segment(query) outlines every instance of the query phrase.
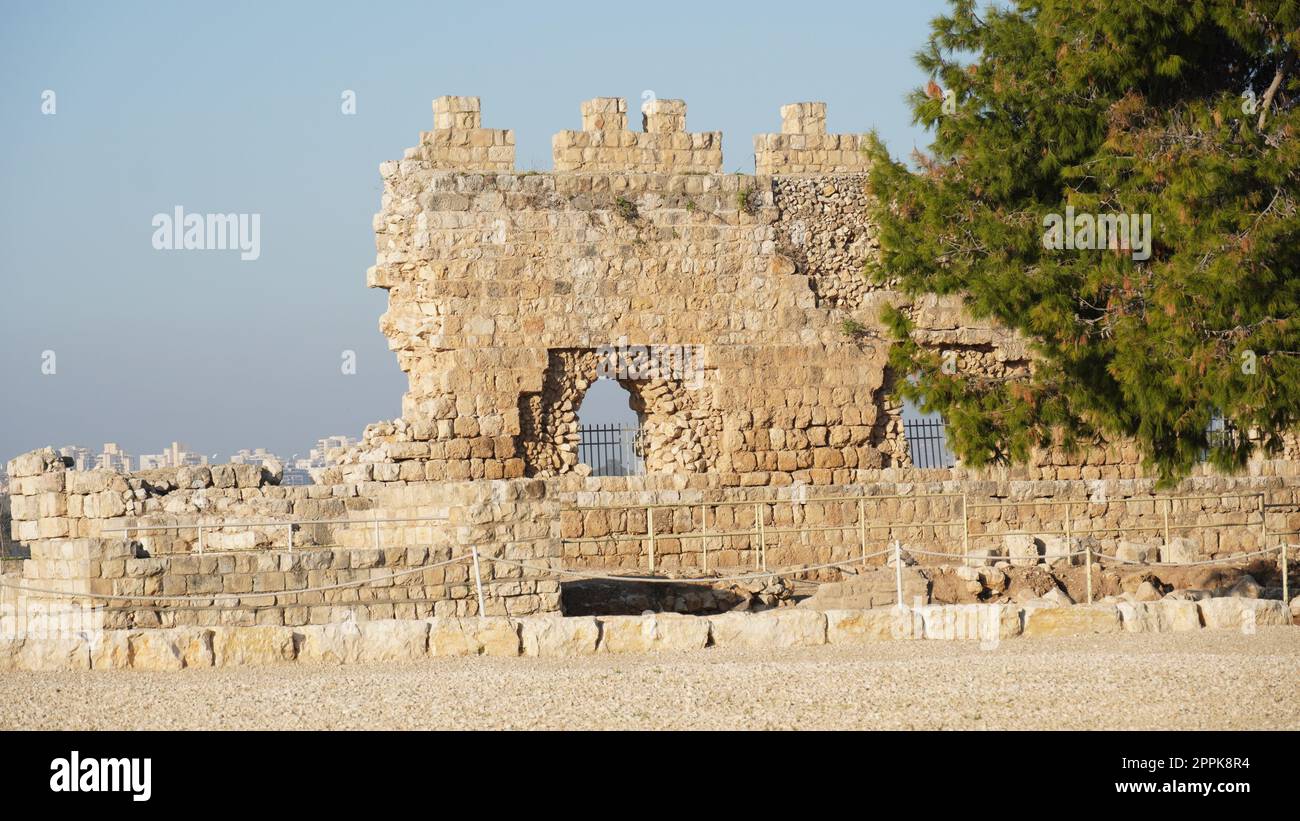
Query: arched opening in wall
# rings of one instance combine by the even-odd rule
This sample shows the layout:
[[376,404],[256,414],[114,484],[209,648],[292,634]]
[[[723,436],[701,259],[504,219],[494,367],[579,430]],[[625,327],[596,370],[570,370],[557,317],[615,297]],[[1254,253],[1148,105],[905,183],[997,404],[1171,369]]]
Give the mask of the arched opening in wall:
[[912,467],[921,468],[952,468],[956,461],[947,444],[946,421],[938,411],[923,411],[912,401],[904,399],[901,413],[905,438]]
[[578,408],[579,444],[578,452],[579,462],[590,467],[592,476],[618,476],[641,475],[645,473],[644,447],[640,414],[632,408],[633,395],[615,380],[608,378],[599,378],[592,383]]

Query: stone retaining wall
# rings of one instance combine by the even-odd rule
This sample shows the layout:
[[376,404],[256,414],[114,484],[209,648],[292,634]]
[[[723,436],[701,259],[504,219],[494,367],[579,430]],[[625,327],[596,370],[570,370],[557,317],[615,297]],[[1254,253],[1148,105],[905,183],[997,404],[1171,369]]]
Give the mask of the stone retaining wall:
[[1280,601],[1221,598],[1205,600],[1065,607],[1050,606],[964,605],[935,606],[899,611],[893,609],[816,611],[790,608],[752,614],[732,613],[709,617],[666,614],[603,617],[443,618],[336,623],[298,627],[262,626],[185,627],[161,630],[116,630],[25,639],[0,639],[0,671],[35,670],[137,669],[155,671],[291,663],[332,664],[411,661],[448,656],[574,656],[611,653],[701,650],[708,647],[733,647],[773,651],[830,644],[858,644],[892,640],[974,640],[988,643],[1023,636],[1033,638],[1132,632],[1168,632],[1202,629],[1234,629],[1249,633],[1258,628],[1292,624],[1292,612]]

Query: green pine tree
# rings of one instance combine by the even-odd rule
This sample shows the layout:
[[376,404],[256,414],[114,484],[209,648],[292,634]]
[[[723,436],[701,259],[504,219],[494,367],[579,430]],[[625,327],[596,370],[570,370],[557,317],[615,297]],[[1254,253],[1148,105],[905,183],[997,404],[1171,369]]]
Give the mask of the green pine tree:
[[[948,417],[950,443],[968,465],[1025,461],[1034,447],[1076,448],[1083,442],[1133,440],[1166,484],[1184,475],[1206,454],[1220,470],[1239,470],[1256,448],[1275,451],[1300,414],[1300,215],[1297,210],[1300,187],[1300,3],[1283,0],[1027,0],[979,11],[971,0],[953,0],[950,14],[937,18],[917,62],[933,79],[909,98],[916,120],[934,133],[930,154],[916,157],[916,172],[893,160],[879,140],[872,140],[874,210],[882,254],[866,273],[878,281],[897,281],[906,293],[959,294],[973,317],[994,319],[1029,339],[1036,355],[1032,376],[1006,382],[943,371],[941,353],[915,344],[906,315],[888,308],[884,318],[896,338],[890,365],[917,378],[899,381],[898,392]],[[1150,215],[1149,249],[1134,235],[1098,250],[1066,249],[1050,215],[1063,220],[1069,207],[1077,215],[1140,215]],[[1219,413],[1240,436],[1206,434]]]

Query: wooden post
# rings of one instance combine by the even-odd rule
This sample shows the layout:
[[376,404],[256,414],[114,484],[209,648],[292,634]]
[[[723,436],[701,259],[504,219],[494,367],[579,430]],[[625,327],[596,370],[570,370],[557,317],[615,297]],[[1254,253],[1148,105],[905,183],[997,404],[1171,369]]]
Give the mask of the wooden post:
[[1166,547],[1170,541],[1169,519],[1172,505],[1172,498],[1167,496],[1165,500],[1163,526],[1164,536],[1164,540]]
[[904,606],[903,597],[902,575],[901,570],[902,565],[901,558],[901,544],[896,538],[894,541],[894,555],[896,574],[896,593],[897,605],[900,607]]
[[476,545],[472,547],[473,565],[477,592],[478,606],[478,614],[480,619],[485,616],[485,603],[481,577],[479,557]]
[[757,553],[756,557],[758,569],[766,571],[765,541],[763,525],[763,519],[761,511],[761,504],[755,504],[755,524],[757,539]]
[[[962,532],[963,556],[968,559],[969,555],[969,535],[967,509],[968,502],[967,495],[964,491],[962,497]],[[966,565],[970,562],[964,562]]]
[[859,497],[858,504],[859,532],[860,541],[861,561],[865,567],[867,553],[867,532],[865,518],[865,497]]
[[[707,506],[702,506],[701,510],[703,534],[701,539],[702,543],[703,561],[702,572],[708,574],[708,535],[709,531],[707,514],[708,510]],[[716,511],[715,513],[715,524],[716,522]]]
[[648,544],[649,571],[652,575],[655,570],[655,543],[653,506],[647,506],[647,522]]

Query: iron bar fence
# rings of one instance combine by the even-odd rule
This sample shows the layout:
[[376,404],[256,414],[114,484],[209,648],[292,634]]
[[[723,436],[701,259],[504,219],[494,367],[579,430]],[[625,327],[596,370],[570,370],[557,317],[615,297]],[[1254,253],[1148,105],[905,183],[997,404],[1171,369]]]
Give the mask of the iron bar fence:
[[638,427],[615,424],[580,425],[579,461],[591,467],[593,476],[626,476],[641,475],[645,473],[642,430]]
[[938,468],[951,468],[956,464],[955,455],[948,449],[945,419],[933,418],[903,419],[904,433],[910,459],[914,467],[923,469]]

